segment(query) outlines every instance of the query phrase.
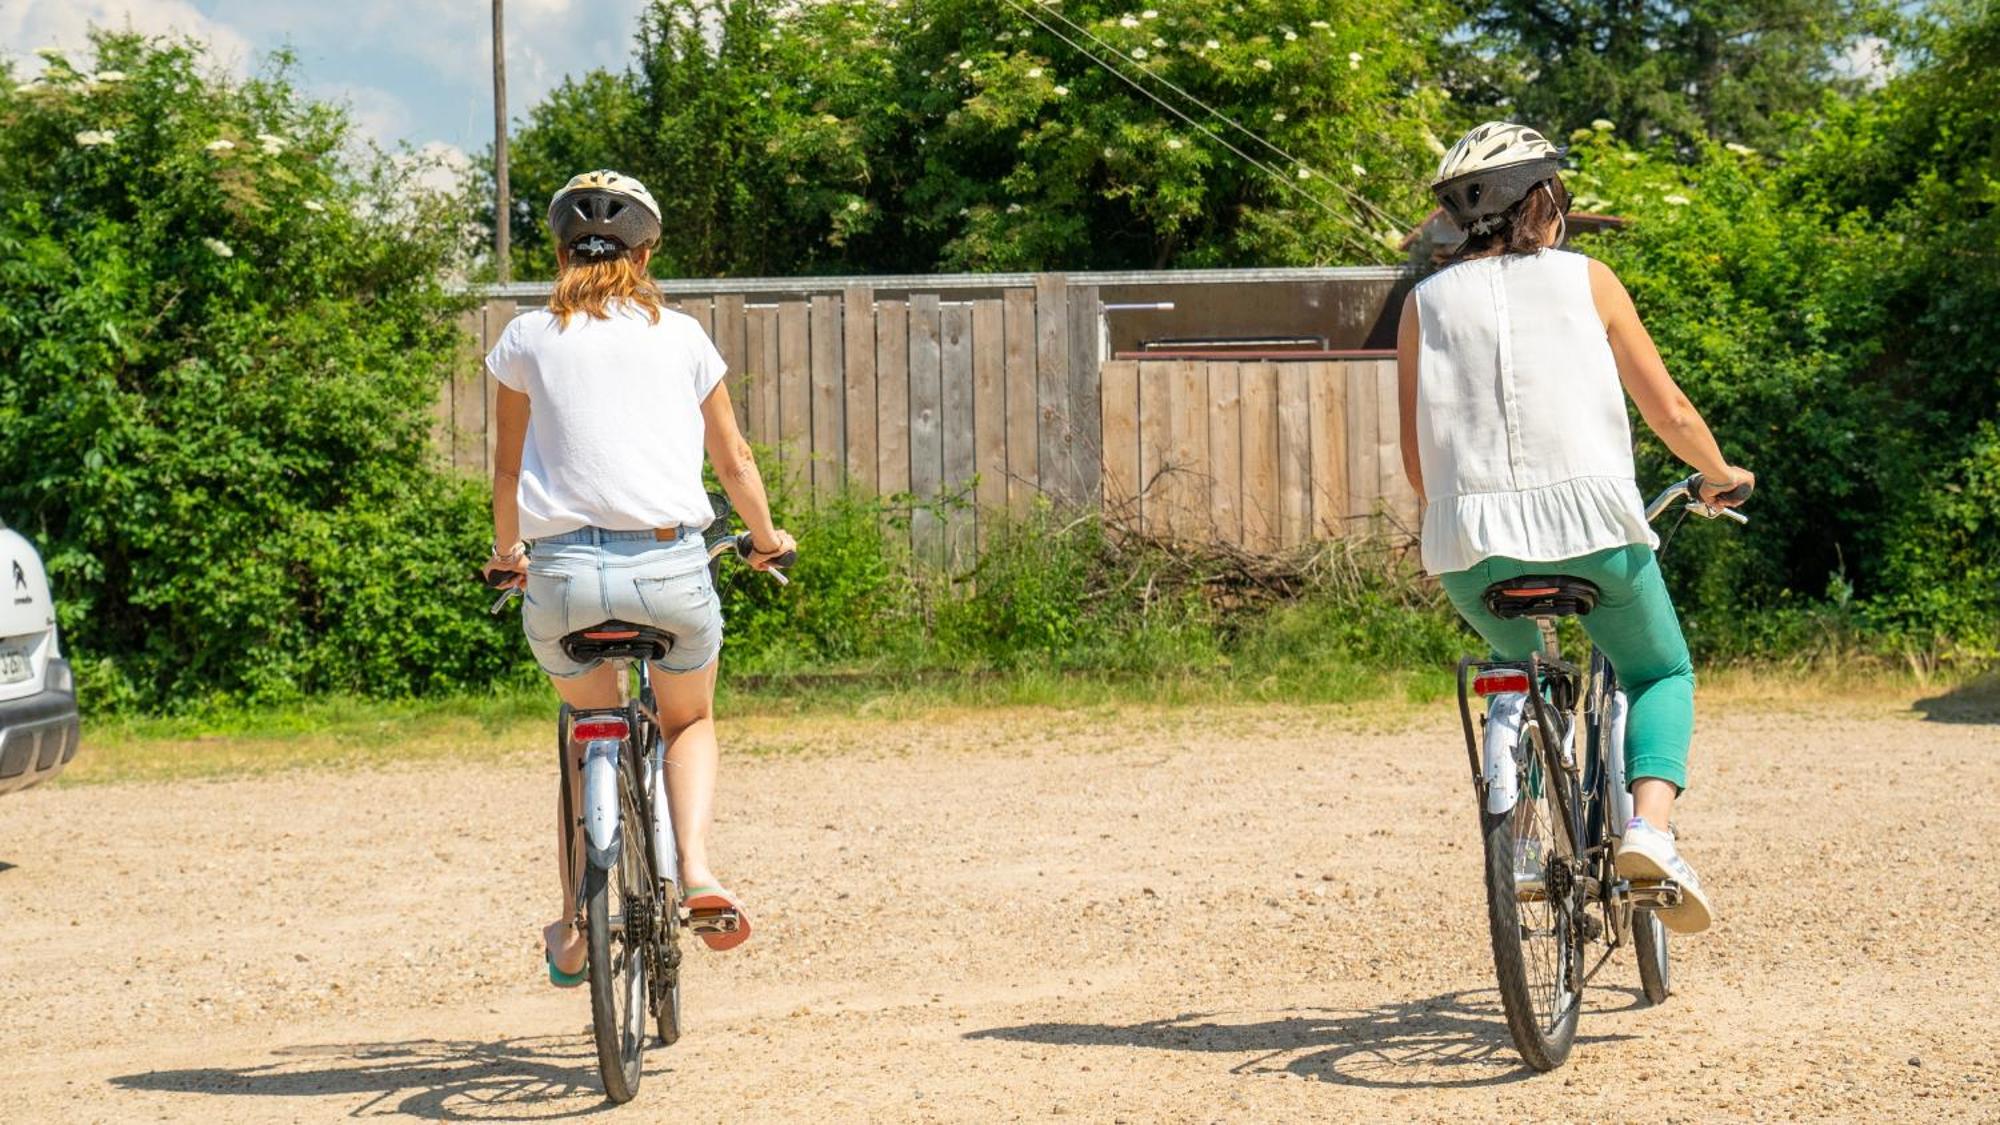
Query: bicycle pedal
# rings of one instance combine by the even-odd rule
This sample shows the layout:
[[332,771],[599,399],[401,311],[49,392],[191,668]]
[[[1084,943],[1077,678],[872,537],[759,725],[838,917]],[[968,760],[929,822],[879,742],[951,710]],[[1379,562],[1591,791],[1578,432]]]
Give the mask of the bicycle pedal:
[[740,930],[741,920],[736,910],[724,908],[689,911],[688,928],[696,934],[730,934]]
[[1671,880],[1635,880],[1630,885],[1629,896],[1635,909],[1649,909],[1658,910],[1675,908],[1681,904],[1683,893],[1678,883]]

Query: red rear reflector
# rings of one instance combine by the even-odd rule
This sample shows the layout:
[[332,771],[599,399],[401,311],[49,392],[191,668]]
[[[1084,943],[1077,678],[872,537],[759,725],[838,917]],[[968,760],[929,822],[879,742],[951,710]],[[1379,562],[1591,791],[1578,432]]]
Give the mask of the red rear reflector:
[[625,718],[598,718],[576,722],[573,727],[572,738],[577,741],[617,740],[623,741],[627,737],[629,728]]
[[1499,670],[1480,673],[1474,678],[1472,686],[1474,693],[1483,697],[1503,693],[1525,693],[1530,689],[1527,673],[1516,670]]
[[583,635],[586,639],[599,640],[621,640],[637,638],[638,634],[637,630],[623,630],[621,631],[586,631]]
[[1560,592],[1558,587],[1537,587],[1535,588],[1509,589],[1504,591],[1504,595],[1518,597],[1528,597],[1552,595]]

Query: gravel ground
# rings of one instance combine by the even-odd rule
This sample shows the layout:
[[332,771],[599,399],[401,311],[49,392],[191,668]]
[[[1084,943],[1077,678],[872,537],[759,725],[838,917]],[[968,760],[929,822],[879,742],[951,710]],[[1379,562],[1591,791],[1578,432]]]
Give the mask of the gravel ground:
[[[650,1054],[640,1099],[616,1113],[635,1120],[996,1121],[1613,1120],[2000,1120],[2000,1073],[1990,1035],[1999,1006],[2000,728],[1985,717],[1849,702],[1707,715],[1681,825],[1720,915],[1715,930],[1674,944],[1675,997],[1645,1009],[1629,952],[1599,976],[1569,1065],[1534,1076],[1513,1055],[1493,990],[1464,757],[1448,707],[1378,715],[1276,708],[943,714],[916,721],[850,718],[726,725],[721,867],[751,906],[758,933],[736,954],[690,956],[683,1041]],[[0,799],[0,1052],[10,1071],[0,1117],[10,1120],[310,1121],[404,1115],[443,1120],[546,1120],[600,1111],[585,994],[547,987],[536,933],[553,906],[548,765],[526,745],[479,764],[289,774],[243,781],[46,788]]]

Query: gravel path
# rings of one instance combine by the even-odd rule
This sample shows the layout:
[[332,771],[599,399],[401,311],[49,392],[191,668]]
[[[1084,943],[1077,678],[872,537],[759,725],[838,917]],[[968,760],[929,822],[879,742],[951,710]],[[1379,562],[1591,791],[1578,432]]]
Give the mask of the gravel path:
[[[1600,977],[1569,1066],[1539,1077],[1518,1065],[1497,1010],[1462,747],[1447,708],[1376,718],[1304,709],[973,713],[904,721],[857,718],[725,725],[726,765],[718,860],[753,908],[758,935],[737,954],[691,956],[682,1044],[651,1054],[633,1121],[995,1121],[1610,1120],[1996,1120],[2000,1111],[1993,1019],[2000,1014],[2000,724],[1932,721],[1892,706],[1799,707],[1709,717],[1700,734],[1683,840],[1716,899],[1718,927],[1674,946],[1676,995],[1661,1009],[1641,1008],[1629,953]],[[0,799],[0,1053],[10,1072],[0,1117],[9,1120],[313,1121],[406,1115],[443,1120],[552,1120],[600,1111],[585,995],[543,983],[537,925],[553,912],[547,766],[525,745],[498,762],[217,782],[46,788]]]

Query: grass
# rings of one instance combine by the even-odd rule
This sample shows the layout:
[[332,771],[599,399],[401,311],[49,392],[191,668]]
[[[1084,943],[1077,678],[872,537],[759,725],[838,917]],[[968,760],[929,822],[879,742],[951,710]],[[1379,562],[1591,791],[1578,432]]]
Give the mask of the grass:
[[[727,680],[718,703],[733,752],[787,753],[810,741],[801,731],[842,731],[858,724],[946,721],[973,713],[1030,720],[1052,714],[1131,717],[1201,708],[1228,714],[1304,709],[1343,716],[1379,729],[1445,715],[1454,688],[1447,671],[1377,673],[1339,664],[1304,673],[1235,677],[1225,670],[1138,676],[1060,674],[1034,670],[988,674],[868,672]],[[86,723],[83,748],[55,785],[232,778],[307,768],[378,768],[403,763],[451,760],[487,763],[530,762],[548,751],[554,700],[548,689],[535,684],[484,695],[424,701],[388,702],[330,699],[277,707],[239,709],[197,718],[119,718]],[[1818,669],[1785,666],[1712,669],[1702,672],[1701,706],[1908,709],[1911,714],[2000,718],[2000,679],[1967,677],[1950,680],[1848,665]]]

